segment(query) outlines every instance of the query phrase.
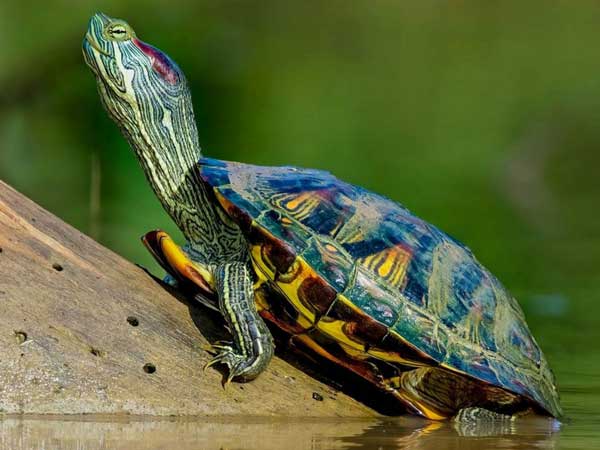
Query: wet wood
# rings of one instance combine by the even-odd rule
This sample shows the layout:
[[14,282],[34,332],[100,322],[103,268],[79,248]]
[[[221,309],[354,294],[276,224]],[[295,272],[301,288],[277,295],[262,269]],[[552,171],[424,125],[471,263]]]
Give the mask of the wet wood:
[[107,249],[46,211],[0,181],[0,412],[32,414],[108,414],[188,415],[329,416],[375,416],[374,412],[351,398],[315,380],[279,358],[254,382],[221,388],[222,373],[214,369],[202,370],[210,356],[203,348],[207,340],[223,334],[222,322],[204,307],[173,295],[143,270]]

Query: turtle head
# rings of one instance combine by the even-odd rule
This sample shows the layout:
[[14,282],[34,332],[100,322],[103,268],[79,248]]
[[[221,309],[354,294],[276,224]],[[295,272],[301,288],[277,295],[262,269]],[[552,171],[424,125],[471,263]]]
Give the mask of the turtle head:
[[83,42],[83,53],[85,61],[95,75],[101,100],[108,113],[117,124],[134,149],[148,177],[155,167],[147,167],[151,162],[155,165],[172,166],[172,160],[189,160],[195,163],[200,155],[191,99],[185,78],[181,70],[167,55],[156,48],[139,40],[131,26],[126,22],[97,12],[90,20]]
[[111,114],[114,102],[126,101],[132,109],[139,110],[150,107],[172,106],[177,104],[179,98],[187,93],[185,77],[177,65],[165,54],[156,48],[139,40],[131,26],[125,21],[112,18],[102,13],[97,13],[90,19],[83,43],[83,53],[85,61],[97,78],[102,98]]

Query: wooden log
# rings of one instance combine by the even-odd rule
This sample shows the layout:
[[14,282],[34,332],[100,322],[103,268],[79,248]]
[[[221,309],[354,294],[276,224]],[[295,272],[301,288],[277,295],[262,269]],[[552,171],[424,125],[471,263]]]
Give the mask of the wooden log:
[[209,415],[314,416],[374,416],[375,412],[360,403],[305,374],[279,358],[275,358],[267,371],[252,383],[231,385],[225,389],[221,386],[222,374],[212,368],[203,373],[203,366],[211,356],[201,348],[208,343],[206,337],[223,334],[222,323],[203,307],[174,296],[143,270],[107,249],[46,211],[0,181],[0,411],[9,414],[78,414]]

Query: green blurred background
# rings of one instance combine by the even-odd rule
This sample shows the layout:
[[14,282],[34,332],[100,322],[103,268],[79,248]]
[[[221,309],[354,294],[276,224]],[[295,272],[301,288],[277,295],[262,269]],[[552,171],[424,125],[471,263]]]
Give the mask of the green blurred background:
[[162,228],[177,234],[167,215],[162,211],[124,139],[101,108],[92,76],[82,60],[80,45],[90,15],[97,10],[128,20],[142,39],[166,51],[182,67],[191,85],[202,146],[206,156],[266,165],[290,164],[329,170],[341,178],[389,196],[470,246],[478,257],[521,301],[532,329],[556,370],[568,414],[599,414],[600,393],[600,305],[600,184],[598,177],[600,158],[600,4],[596,1],[390,1],[127,1],[63,1],[29,2],[4,0],[0,5],[0,178],[128,259],[156,269],[138,240],[147,229]]

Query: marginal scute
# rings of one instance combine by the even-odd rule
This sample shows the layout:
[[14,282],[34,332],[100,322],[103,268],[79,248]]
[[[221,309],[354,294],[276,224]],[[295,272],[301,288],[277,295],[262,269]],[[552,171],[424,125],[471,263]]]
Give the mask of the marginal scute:
[[286,301],[285,297],[271,285],[268,283],[262,283],[259,288],[255,290],[256,303],[260,305],[259,312],[262,316],[275,323],[283,330],[290,334],[300,334],[306,332],[308,328],[301,325],[299,321],[299,313],[290,303]]
[[380,384],[381,380],[377,372],[377,367],[371,362],[361,358],[360,351],[356,354],[353,354],[352,349],[342,342],[335,338],[320,332],[319,330],[313,329],[302,335],[294,336],[295,340],[307,346],[318,355],[341,366],[353,371],[374,384]]
[[318,313],[322,315],[326,313],[336,299],[336,291],[320,278],[318,277],[308,277],[303,280],[298,289],[298,297],[303,303],[312,305]]
[[388,332],[378,344],[369,348],[368,353],[376,357],[384,358],[389,361],[392,361],[407,367],[434,366],[438,363],[428,355],[409,344],[397,334],[393,332]]
[[288,272],[295,260],[296,256],[291,248],[286,244],[277,242],[275,243],[268,243],[263,246],[263,254],[267,260],[271,262],[277,273],[284,274]]
[[336,320],[345,323],[343,330],[348,339],[361,343],[364,348],[379,345],[388,332],[388,328],[370,316],[353,305],[348,299],[343,296],[339,296],[337,300],[327,313],[327,317],[321,320]]

